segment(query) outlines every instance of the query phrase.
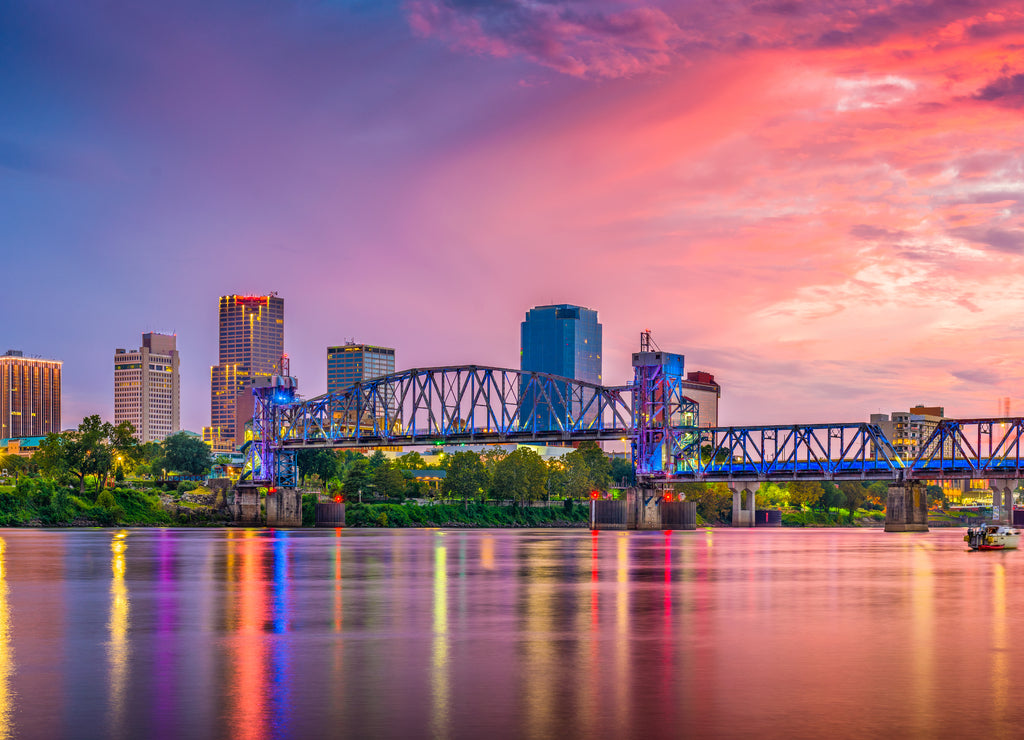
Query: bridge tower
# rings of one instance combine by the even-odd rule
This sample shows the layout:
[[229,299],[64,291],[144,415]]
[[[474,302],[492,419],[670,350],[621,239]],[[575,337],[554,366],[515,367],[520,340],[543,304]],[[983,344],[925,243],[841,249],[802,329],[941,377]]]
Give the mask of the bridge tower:
[[289,374],[290,367],[288,358],[285,354],[282,358],[282,374],[257,378],[251,387],[254,395],[253,439],[247,455],[246,465],[251,471],[251,478],[247,485],[239,485],[240,507],[244,509],[248,499],[255,497],[258,512],[258,487],[267,488],[266,508],[267,526],[301,526],[301,494],[296,490],[298,484],[297,451],[280,448],[281,429],[290,406],[298,402],[297,379]]
[[[664,526],[662,511],[667,503],[673,506],[673,517],[688,521],[695,518],[695,503],[674,501],[667,481],[680,467],[686,467],[694,455],[699,455],[698,404],[684,394],[684,356],[663,351],[654,344],[649,329],[641,333],[640,351],[631,355],[634,370],[632,418],[633,423],[632,458],[638,481],[637,488],[627,491],[628,520],[638,529],[660,529]],[[680,507],[693,511],[677,512]]]

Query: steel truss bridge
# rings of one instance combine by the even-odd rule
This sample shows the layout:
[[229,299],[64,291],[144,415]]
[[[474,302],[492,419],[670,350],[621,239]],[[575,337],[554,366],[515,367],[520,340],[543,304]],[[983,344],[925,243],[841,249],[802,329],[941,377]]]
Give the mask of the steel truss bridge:
[[697,403],[684,394],[681,356],[642,351],[633,356],[634,382],[623,386],[603,386],[547,374],[476,365],[412,369],[356,384],[340,392],[303,400],[297,396],[295,379],[278,375],[254,387],[256,399],[253,423],[254,440],[246,461],[253,483],[287,487],[297,485],[296,453],[301,449],[385,447],[469,443],[571,444],[582,441],[627,440],[637,476],[643,486],[681,482],[735,482],[817,480],[911,481],[984,478],[1023,479],[1022,450],[1024,418],[944,420],[938,423],[914,460],[902,460],[877,424],[857,423],[700,428]]

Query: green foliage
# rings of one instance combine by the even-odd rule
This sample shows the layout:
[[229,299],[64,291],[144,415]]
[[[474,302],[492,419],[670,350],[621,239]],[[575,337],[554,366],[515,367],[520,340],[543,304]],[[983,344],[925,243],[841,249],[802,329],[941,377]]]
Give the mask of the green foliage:
[[163,451],[159,461],[159,467],[164,470],[177,472],[195,476],[204,475],[210,471],[213,463],[211,448],[201,439],[182,432],[166,437],[162,444]]
[[588,521],[589,513],[587,507],[575,506],[570,510],[560,507],[517,507],[498,506],[474,502],[467,505],[442,504],[426,506],[411,504],[347,504],[346,509],[346,526],[355,528],[448,527],[514,527],[575,526]]
[[461,451],[448,456],[445,462],[446,476],[442,486],[442,494],[447,497],[467,500],[479,497],[489,484],[489,477],[485,466],[479,454],[469,451]]
[[322,449],[302,449],[297,453],[297,462],[300,476],[316,476],[321,485],[326,486],[327,482],[336,476],[338,472],[338,458],[334,450]]
[[315,513],[315,508],[318,498],[317,494],[307,493],[302,495],[302,525],[305,527],[311,527],[315,525],[316,518]]
[[358,459],[352,461],[343,478],[341,488],[347,499],[355,500],[363,493],[369,492],[371,481],[371,473],[368,460],[360,454]]
[[674,486],[676,490],[684,495],[686,501],[692,501],[696,504],[697,514],[701,519],[709,523],[722,523],[731,521],[732,509],[732,493],[724,483],[685,483]]
[[507,455],[496,463],[494,471],[493,491],[496,497],[504,499],[512,499],[523,503],[542,499],[546,492],[546,467],[539,455],[530,448],[520,447]]
[[48,480],[23,479],[9,491],[0,491],[0,526],[18,526],[34,523],[49,526],[69,525],[79,520],[107,525],[121,524],[140,525],[170,524],[171,520],[155,496],[125,488],[100,490],[96,503],[71,495],[67,487]]

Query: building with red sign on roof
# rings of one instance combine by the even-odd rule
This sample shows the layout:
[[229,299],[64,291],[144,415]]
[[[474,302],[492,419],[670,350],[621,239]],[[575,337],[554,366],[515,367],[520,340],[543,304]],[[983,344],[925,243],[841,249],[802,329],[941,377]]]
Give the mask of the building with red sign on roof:
[[247,394],[254,379],[280,373],[282,356],[284,352],[284,301],[273,292],[264,296],[227,295],[219,298],[219,363],[211,368],[211,425],[203,429],[203,439],[218,453],[233,452],[241,442],[242,431],[239,427],[236,413],[240,396]]

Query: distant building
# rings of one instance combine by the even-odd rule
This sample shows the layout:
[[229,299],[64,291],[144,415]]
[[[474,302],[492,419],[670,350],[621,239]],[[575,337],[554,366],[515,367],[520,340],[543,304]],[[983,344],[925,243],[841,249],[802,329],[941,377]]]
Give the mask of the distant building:
[[211,368],[211,425],[203,429],[203,439],[218,453],[233,452],[241,442],[242,431],[238,426],[236,411],[240,395],[250,392],[249,388],[254,379],[280,373],[282,357],[284,353],[284,302],[275,292],[265,296],[222,295],[219,300],[219,363]]
[[356,383],[395,373],[395,349],[350,342],[344,345],[327,348],[327,393],[336,393]]
[[142,336],[142,346],[136,350],[116,349],[114,356],[114,423],[118,424],[127,421],[133,424],[140,443],[159,442],[180,430],[180,388],[179,355],[176,348],[176,336],[145,332]]
[[940,421],[944,419],[944,408],[918,405],[905,412],[895,411],[890,414],[870,414],[870,423],[878,425],[885,436],[893,445],[897,453],[903,461],[909,462],[915,459]]
[[[521,370],[555,375],[600,385],[602,381],[602,328],[595,310],[570,304],[536,306],[528,311],[521,325]],[[527,393],[520,421],[524,427],[535,427],[539,432],[556,428],[556,419],[564,417],[567,411],[574,419],[582,412],[582,408],[565,408],[565,404],[555,400],[550,409],[539,409],[535,420],[530,417],[533,401]],[[590,400],[585,396],[579,400],[570,404],[582,407]],[[596,419],[596,413],[585,413],[584,421]]]
[[[327,393],[339,393],[355,384],[395,373],[395,349],[371,345],[349,342],[345,344],[327,348]],[[360,422],[360,427],[365,430],[372,430],[375,417],[380,425],[383,421],[387,412],[388,422],[393,428],[396,422],[397,404],[395,397],[387,390],[386,409],[379,409],[377,414],[369,413],[364,415]],[[351,414],[351,418],[345,419],[340,408],[335,407],[332,412],[336,423],[355,424],[355,414]]]
[[718,427],[718,412],[719,401],[721,394],[721,387],[715,380],[714,375],[705,371],[686,372],[686,380],[682,382],[685,395],[698,403],[698,424],[702,427]]
[[521,326],[521,370],[546,373],[575,379],[596,384],[602,384],[602,327],[598,320],[597,311],[569,304],[561,304],[535,307],[529,310]]
[[8,350],[4,355],[0,355],[0,438],[12,438],[40,436],[61,431],[61,374],[62,362],[58,361],[27,357],[19,350]]

